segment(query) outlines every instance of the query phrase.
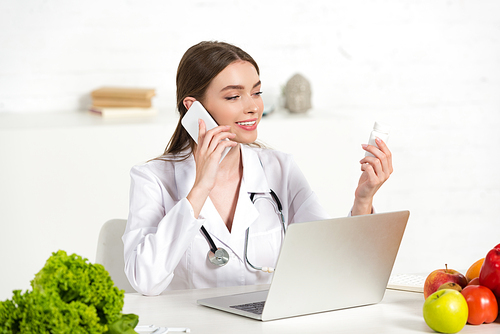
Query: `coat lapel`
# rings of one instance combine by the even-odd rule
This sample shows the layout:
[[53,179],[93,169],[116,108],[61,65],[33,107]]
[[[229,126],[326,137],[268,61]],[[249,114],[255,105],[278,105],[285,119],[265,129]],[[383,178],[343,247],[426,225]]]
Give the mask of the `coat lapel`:
[[[250,199],[251,193],[264,194],[268,195],[270,191],[266,177],[260,160],[256,150],[250,148],[245,145],[240,145],[241,149],[243,168],[243,175],[231,233],[228,230],[211,200],[207,199],[200,213],[200,218],[206,218],[203,224],[211,236],[216,239],[216,243],[220,248],[222,246],[217,241],[234,250],[237,255],[241,257],[243,253],[245,230],[258,220],[259,213]],[[188,159],[182,162],[175,164],[175,176],[178,196],[178,200],[186,197],[194,184],[196,173],[196,166],[192,155]]]
[[240,188],[239,196],[232,228],[232,233],[235,237],[244,236],[245,230],[258,220],[259,213],[250,199],[250,195],[253,193],[269,193],[269,187],[260,160],[256,151],[250,148],[245,145],[241,145],[242,158],[243,164],[243,176]]

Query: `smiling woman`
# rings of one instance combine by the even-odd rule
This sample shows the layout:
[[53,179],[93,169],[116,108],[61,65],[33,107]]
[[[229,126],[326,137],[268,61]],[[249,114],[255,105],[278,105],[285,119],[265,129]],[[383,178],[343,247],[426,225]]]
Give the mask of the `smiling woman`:
[[202,42],[188,49],[182,58],[179,64],[176,77],[177,91],[177,107],[180,117],[175,131],[163,155],[158,159],[164,159],[170,155],[175,155],[177,159],[187,158],[194,149],[195,145],[194,141],[187,133],[182,126],[181,121],[188,109],[184,101],[188,96],[203,103],[203,98],[207,89],[214,78],[229,65],[236,61],[244,61],[252,64],[258,76],[260,75],[258,66],[254,59],[247,53],[239,48],[228,43],[216,42]]
[[[289,224],[329,218],[304,176],[290,155],[273,150],[255,146],[258,126],[263,114],[259,68],[251,56],[236,46],[219,42],[202,42],[188,49],[180,61],[177,76],[177,107],[182,118],[195,101],[201,102],[220,126],[208,130],[203,121],[199,121],[199,135],[196,143],[182,126],[181,119],[163,155],[145,164],[133,167],[131,173],[130,212],[123,240],[125,249],[125,271],[132,286],[141,293],[154,296],[165,290],[270,283],[272,269],[275,265],[286,228]],[[367,145],[364,149],[374,154],[361,160],[362,175],[355,196],[352,215],[371,213],[373,196],[392,172],[391,152],[381,140],[375,146]],[[230,152],[221,160],[222,154],[228,147]]]
[[[214,78],[206,91],[205,95],[200,101],[209,112],[219,125],[226,125],[230,127],[229,132],[236,134],[232,140],[240,143],[247,144],[254,142],[257,138],[257,127],[262,117],[263,109],[263,102],[261,96],[261,83],[256,68],[250,63],[246,61],[235,61],[229,65]],[[193,97],[185,97],[184,102],[187,110],[195,100]]]

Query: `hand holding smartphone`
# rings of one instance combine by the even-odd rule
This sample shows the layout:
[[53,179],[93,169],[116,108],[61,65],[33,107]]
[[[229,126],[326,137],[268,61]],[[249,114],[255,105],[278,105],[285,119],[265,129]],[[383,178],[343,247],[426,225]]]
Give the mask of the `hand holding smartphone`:
[[[203,120],[206,126],[207,131],[219,126],[216,122],[208,112],[199,101],[195,101],[188,110],[182,119],[181,123],[186,130],[196,143],[198,144],[199,129],[199,125],[198,120],[201,119]],[[229,151],[230,147],[226,148],[222,154],[221,161],[226,155]]]

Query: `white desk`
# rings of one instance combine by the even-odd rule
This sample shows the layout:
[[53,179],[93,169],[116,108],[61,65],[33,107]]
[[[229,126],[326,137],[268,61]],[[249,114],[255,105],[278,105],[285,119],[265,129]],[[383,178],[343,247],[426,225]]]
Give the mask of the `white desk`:
[[[435,333],[426,324],[422,316],[423,294],[391,290],[387,290],[383,300],[379,304],[286,319],[264,322],[258,321],[201,306],[196,303],[198,299],[228,294],[264,289],[268,286],[243,286],[239,287],[172,291],[156,297],[147,297],[136,294],[126,294],[123,312],[139,314],[139,325],[146,325],[154,324],[158,326],[175,327],[189,327],[192,333],[215,333],[219,334],[230,333],[341,333]],[[500,333],[500,323],[475,326],[468,325],[459,333]]]

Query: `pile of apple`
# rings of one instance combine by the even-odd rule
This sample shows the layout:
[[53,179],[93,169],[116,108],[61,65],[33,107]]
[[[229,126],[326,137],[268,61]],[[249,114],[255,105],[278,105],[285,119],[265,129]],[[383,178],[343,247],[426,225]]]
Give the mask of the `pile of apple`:
[[457,333],[468,323],[472,325],[477,325],[494,322],[498,315],[500,296],[500,244],[489,251],[486,257],[475,262],[468,270],[465,276],[459,272],[448,268],[436,270],[429,274],[424,285],[424,294],[425,300],[423,308],[423,314],[425,321],[429,327],[437,332],[446,333]]

